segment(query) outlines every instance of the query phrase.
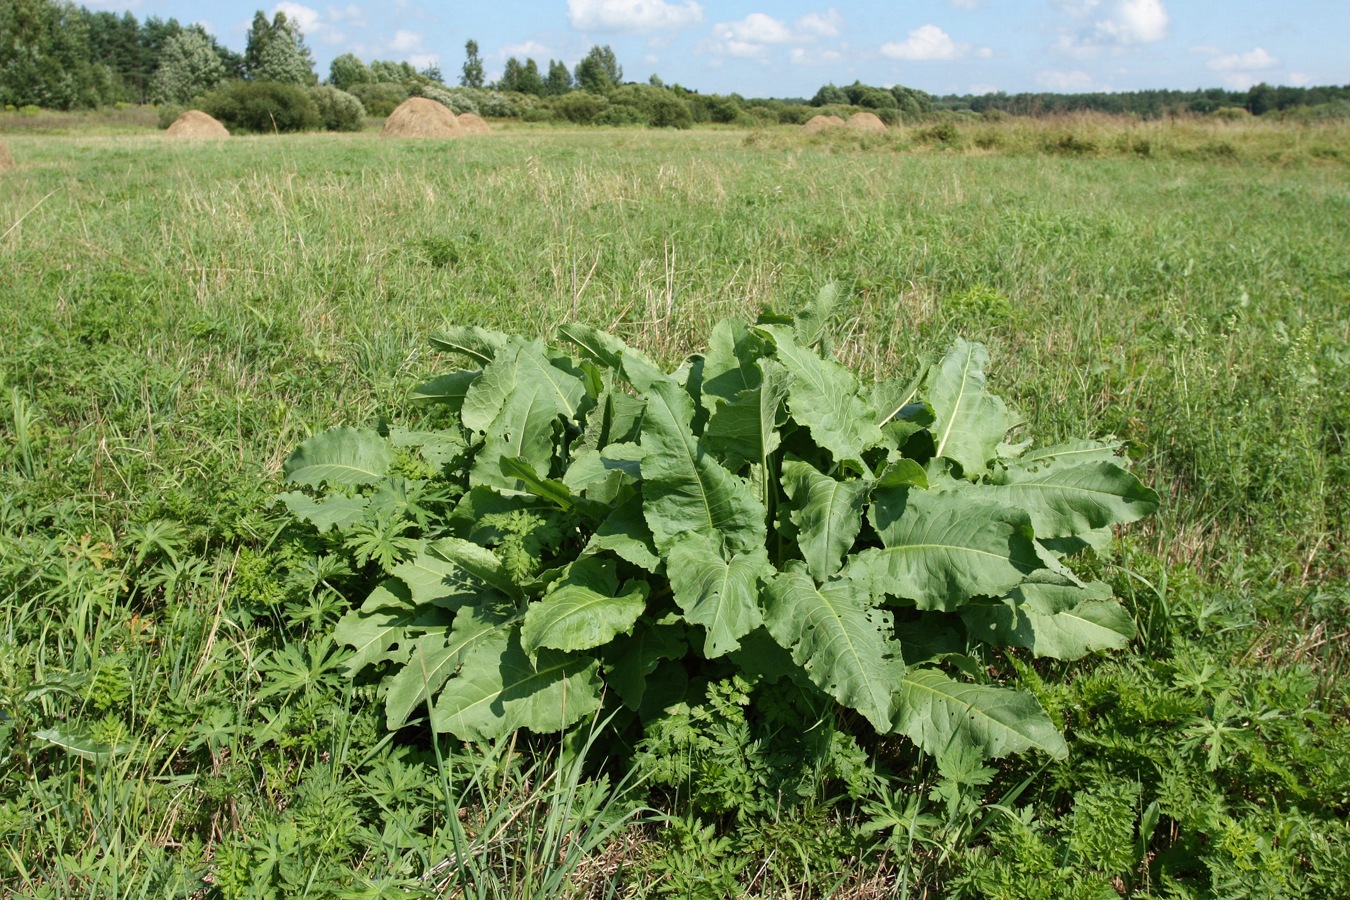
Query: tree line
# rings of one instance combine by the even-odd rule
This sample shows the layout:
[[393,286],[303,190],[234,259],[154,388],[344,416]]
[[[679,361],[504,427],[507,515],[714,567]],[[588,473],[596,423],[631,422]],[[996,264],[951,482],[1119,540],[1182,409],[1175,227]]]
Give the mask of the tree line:
[[[595,45],[573,69],[560,60],[508,59],[500,78],[488,83],[477,42],[468,40],[457,87],[473,94],[461,103],[485,105],[484,114],[523,115],[532,110],[575,121],[611,120],[617,125],[633,115],[608,109],[593,98],[618,99],[616,106],[637,109],[648,123],[797,121],[814,109],[843,106],[871,110],[889,122],[917,119],[936,111],[1044,115],[1089,111],[1146,117],[1240,109],[1256,115],[1309,107],[1350,112],[1350,85],[1309,87],[1257,85],[1246,91],[1215,89],[1187,91],[1163,90],[1069,94],[1035,93],[933,96],[906,86],[823,85],[811,99],[747,99],[737,95],[704,95],[653,75],[646,84],[627,83],[612,47]],[[89,108],[118,103],[183,104],[226,83],[242,80],[308,86],[320,83],[299,25],[278,11],[270,20],[261,10],[255,13],[242,54],[225,47],[199,26],[151,16],[140,22],[131,12],[90,11],[67,0],[1,0],[0,5],[0,104],[58,109]],[[326,84],[357,97],[370,115],[383,115],[413,93],[443,99],[449,88],[437,66],[418,70],[405,61],[365,61],[348,52],[332,60]],[[687,117],[672,105],[672,98],[689,111]]]

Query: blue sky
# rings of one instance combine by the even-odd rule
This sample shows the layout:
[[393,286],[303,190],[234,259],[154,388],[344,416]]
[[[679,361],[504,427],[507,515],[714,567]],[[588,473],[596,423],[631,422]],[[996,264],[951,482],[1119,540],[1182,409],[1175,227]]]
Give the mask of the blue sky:
[[209,4],[179,0],[81,0],[86,7],[202,23],[225,45],[241,51],[254,11],[284,11],[301,25],[322,77],[336,55],[350,51],[365,59],[407,60],[420,68],[439,64],[448,83],[458,79],[466,39],[477,40],[489,79],[499,74],[508,56],[534,57],[544,69],[551,58],[573,65],[595,44],[612,45],[628,80],[646,80],[651,74],[705,93],[740,93],[746,96],[810,96],[824,83],[904,84],[937,94],[1038,91],[1068,92],[1216,87],[1242,90],[1257,82],[1294,85],[1350,83],[1350,0],[968,0],[885,2],[878,0],[707,2],[692,0],[499,0],[492,2],[433,2],[429,0],[268,0],[217,0]]

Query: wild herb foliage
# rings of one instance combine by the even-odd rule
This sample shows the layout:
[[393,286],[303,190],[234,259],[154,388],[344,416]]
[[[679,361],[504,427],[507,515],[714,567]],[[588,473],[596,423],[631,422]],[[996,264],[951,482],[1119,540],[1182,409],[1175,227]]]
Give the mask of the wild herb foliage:
[[[985,348],[959,340],[947,356],[911,380],[865,384],[827,353],[831,288],[795,320],[765,313],[755,325],[728,319],[713,329],[709,349],[670,373],[611,335],[577,324],[560,329],[568,349],[475,328],[453,328],[434,338],[437,346],[471,358],[478,367],[445,375],[416,390],[420,401],[444,406],[457,421],[435,431],[333,429],[302,443],[284,466],[286,480],[315,490],[282,495],[290,512],[322,532],[335,530],[359,565],[376,565],[389,576],[337,625],[336,638],[356,651],[346,664],[352,675],[371,665],[381,674],[391,729],[426,711],[433,729],[467,740],[496,740],[519,728],[556,732],[597,711],[607,690],[644,719],[656,718],[672,699],[671,684],[719,672],[790,681],[807,696],[825,695],[867,721],[878,734],[901,733],[932,754],[962,748],[991,757],[1037,749],[1062,758],[1068,748],[1031,695],[950,673],[977,669],[965,651],[966,638],[1066,660],[1127,643],[1134,625],[1103,583],[1082,581],[1064,561],[1110,538],[1110,529],[1155,511],[1158,497],[1127,471],[1117,444],[1081,440],[1037,449],[1007,441],[1016,419],[985,386]],[[410,480],[398,460],[409,453],[436,477]]]

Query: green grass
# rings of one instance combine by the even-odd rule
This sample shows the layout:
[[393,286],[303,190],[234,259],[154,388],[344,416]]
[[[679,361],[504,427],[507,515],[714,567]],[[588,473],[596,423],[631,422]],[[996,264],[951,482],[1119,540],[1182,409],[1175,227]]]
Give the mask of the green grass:
[[[1106,573],[1140,616],[1141,642],[1124,658],[1059,667],[1016,661],[1024,683],[1044,679],[1043,703],[1070,726],[1077,757],[1023,798],[1031,823],[989,822],[973,837],[981,790],[923,771],[897,782],[911,798],[938,783],[956,786],[936,808],[964,823],[945,853],[904,842],[879,859],[828,804],[756,825],[766,836],[711,853],[694,826],[648,826],[641,841],[665,850],[618,855],[650,874],[646,883],[596,864],[594,884],[679,884],[680,847],[705,849],[710,863],[767,868],[734,877],[764,894],[820,891],[860,853],[870,874],[989,897],[1063,867],[1104,884],[1137,859],[1109,869],[1065,823],[1099,814],[1103,837],[1163,802],[1167,851],[1208,859],[1219,845],[1255,897],[1272,887],[1251,872],[1311,870],[1348,845],[1305,793],[1319,784],[1326,814],[1346,813],[1346,654],[1350,479],[1344,447],[1350,408],[1350,179],[1342,126],[1128,126],[1102,122],[961,124],[949,142],[914,128],[883,140],[724,130],[677,133],[502,128],[488,139],[435,143],[330,135],[176,143],[118,124],[51,121],[38,135],[9,113],[0,123],[19,168],[0,177],[0,514],[0,812],[0,890],[39,896],[174,896],[206,873],[250,873],[281,896],[326,895],[366,879],[366,894],[447,883],[459,822],[436,780],[438,752],[477,772],[476,763],[413,733],[387,737],[370,688],[347,683],[323,637],[346,605],[347,576],[279,557],[281,517],[270,505],[281,461],[302,438],[332,425],[413,419],[406,392],[448,364],[429,352],[426,335],[446,322],[543,335],[572,320],[596,324],[669,361],[701,347],[714,321],[769,305],[790,312],[832,280],[849,292],[839,331],[843,355],[868,377],[911,372],[958,333],[990,345],[994,389],[1016,403],[1036,439],[1113,434],[1125,439],[1167,506],[1131,535]],[[1198,896],[1238,896],[1212,858],[1198,875],[1178,864],[1166,875]],[[754,854],[786,835],[827,835],[790,867]],[[1247,729],[1210,767],[1205,727]],[[1147,867],[1131,888],[1161,891],[1162,869]],[[1022,779],[1012,764],[989,789],[1003,796]],[[1247,727],[1226,701],[1268,724]]]

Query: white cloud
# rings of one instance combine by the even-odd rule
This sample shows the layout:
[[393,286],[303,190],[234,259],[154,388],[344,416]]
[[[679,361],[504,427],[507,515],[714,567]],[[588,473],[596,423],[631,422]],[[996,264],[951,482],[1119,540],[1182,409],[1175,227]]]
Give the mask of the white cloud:
[[807,47],[820,41],[837,37],[842,30],[843,18],[833,7],[822,13],[813,12],[802,15],[791,24],[764,13],[752,13],[737,21],[716,23],[711,30],[711,39],[702,46],[714,55],[762,61],[766,61],[773,47],[793,44],[787,55],[794,63],[813,64],[842,61],[842,54],[838,51]]
[[1269,69],[1279,64],[1279,60],[1260,47],[1247,53],[1218,56],[1208,61],[1206,65],[1211,70],[1221,72],[1233,72]]
[[389,45],[394,50],[403,53],[407,53],[419,49],[423,40],[423,34],[405,29],[398,29]]
[[837,38],[841,32],[843,24],[843,19],[836,9],[832,8],[823,13],[808,13],[799,18],[796,22],[796,29],[800,38]]
[[795,47],[790,51],[789,60],[795,65],[819,66],[826,65],[838,65],[846,61],[848,45],[844,44],[837,48],[805,47]]
[[752,13],[742,20],[737,22],[718,23],[712,31],[719,40],[761,44],[776,44],[792,42],[793,38],[792,30],[782,21],[762,13]]
[[550,48],[534,40],[528,40],[522,43],[504,45],[501,49],[499,54],[502,58],[515,57],[522,59],[533,58],[540,60],[551,56],[552,52]]
[[346,40],[346,36],[329,24],[317,10],[289,0],[277,3],[273,10],[274,15],[278,12],[284,13],[288,21],[297,24],[306,40],[332,44],[340,43]]
[[330,6],[326,7],[325,12],[330,19],[340,22],[352,22],[359,23],[364,21],[364,14],[360,7],[354,4],[350,4],[345,7],[338,7]]
[[887,42],[881,46],[880,51],[883,55],[893,59],[912,61],[954,60],[963,58],[972,51],[971,45],[956,42],[937,25],[928,24],[910,32],[906,40],[899,42]]
[[1036,77],[1038,82],[1043,86],[1053,91],[1071,93],[1082,93],[1104,91],[1110,90],[1110,86],[1099,82],[1089,73],[1079,70],[1069,72],[1053,71],[1040,71]]
[[1056,4],[1074,20],[1074,26],[1061,31],[1060,48],[1079,56],[1092,56],[1104,50],[1112,50],[1155,43],[1165,38],[1171,17],[1160,0],[1056,0]]
[[439,58],[438,54],[432,53],[423,53],[409,55],[407,60],[415,69],[422,70],[435,66],[438,66]]
[[968,93],[978,96],[997,93],[999,90],[997,86],[985,83],[977,83],[969,85]]
[[673,2],[666,0],[568,0],[568,21],[573,28],[584,31],[611,32],[633,32],[642,33],[661,30],[692,27],[703,22],[703,10],[701,4],[692,0]]
[[948,0],[951,6],[962,9],[971,10],[978,9],[981,5],[981,0]]
[[1304,73],[1290,71],[1286,78],[1289,85],[1297,87],[1305,87],[1311,84],[1313,80],[1311,75]]

